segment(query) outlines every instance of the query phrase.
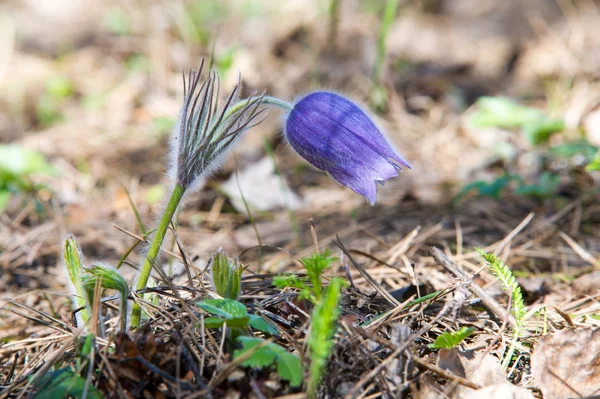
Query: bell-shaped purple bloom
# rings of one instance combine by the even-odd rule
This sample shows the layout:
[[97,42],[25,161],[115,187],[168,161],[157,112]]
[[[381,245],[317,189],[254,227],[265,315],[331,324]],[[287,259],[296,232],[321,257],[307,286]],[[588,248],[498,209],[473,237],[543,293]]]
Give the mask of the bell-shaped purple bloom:
[[289,143],[296,152],[314,166],[327,173],[340,183],[367,198],[372,205],[376,199],[376,183],[382,183],[386,180],[397,175],[402,166],[410,168],[409,164],[400,157],[367,114],[351,101],[337,94],[329,92],[314,92],[300,99],[290,111],[285,126],[285,135]]

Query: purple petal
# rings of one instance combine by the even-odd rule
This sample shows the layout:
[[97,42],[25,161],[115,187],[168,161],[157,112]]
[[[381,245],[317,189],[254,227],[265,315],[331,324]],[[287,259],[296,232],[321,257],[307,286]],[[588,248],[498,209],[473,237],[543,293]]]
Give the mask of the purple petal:
[[382,182],[397,175],[401,165],[410,167],[393,149],[368,116],[357,106],[337,94],[324,92],[316,92],[305,97],[297,103],[290,113],[287,120],[285,134],[291,146],[312,165],[328,173],[337,181],[367,198],[373,204],[376,194],[376,182]]
[[316,120],[330,119],[334,123],[341,126],[350,131],[358,138],[362,139],[366,145],[370,146],[375,151],[385,157],[393,160],[400,165],[410,168],[409,164],[399,156],[389,143],[386,138],[363,110],[352,102],[345,98],[337,94],[329,92],[314,92],[301,99],[295,106],[293,112],[308,115],[312,114]]

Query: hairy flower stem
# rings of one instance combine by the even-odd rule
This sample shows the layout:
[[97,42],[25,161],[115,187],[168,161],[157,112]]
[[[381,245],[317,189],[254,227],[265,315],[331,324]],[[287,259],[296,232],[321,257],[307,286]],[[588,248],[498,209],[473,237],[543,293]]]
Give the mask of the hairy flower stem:
[[[275,97],[267,96],[263,96],[261,101],[261,105],[268,105],[277,107],[287,112],[291,111],[294,105],[282,100]],[[223,119],[226,120],[232,115],[244,108],[247,104],[250,99],[242,99],[230,107],[227,112]]]
[[[155,232],[147,255],[141,270],[135,287],[137,291],[145,289],[154,264],[158,256],[160,249],[168,228],[180,202],[187,188],[178,183],[176,184],[160,222],[158,227]],[[268,96],[264,96],[261,101],[261,104],[269,105],[278,107],[287,112],[291,111],[293,105],[277,98]],[[229,107],[222,120],[226,121],[235,114],[247,107],[252,98],[241,100]],[[141,306],[135,302],[132,309],[131,326],[135,328],[139,326],[141,318]]]
[[[147,255],[139,275],[136,285],[136,290],[141,290],[145,289],[155,261],[158,256],[161,246],[171,221],[186,190],[186,188],[179,184],[176,184],[163,215],[155,232]],[[134,303],[132,311],[131,326],[138,327],[141,319],[141,308],[138,303]]]

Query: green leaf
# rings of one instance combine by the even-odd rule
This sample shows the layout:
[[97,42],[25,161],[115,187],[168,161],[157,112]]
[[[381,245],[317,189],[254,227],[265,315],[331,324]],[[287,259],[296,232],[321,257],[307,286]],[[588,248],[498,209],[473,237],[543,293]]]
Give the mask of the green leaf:
[[275,335],[279,332],[261,316],[249,314],[250,320],[251,321],[247,324],[254,329],[266,333],[270,335]]
[[521,181],[520,176],[512,174],[506,174],[497,178],[490,183],[480,180],[467,184],[453,200],[454,203],[459,203],[470,191],[476,191],[479,196],[486,196],[495,199],[499,199],[505,189],[511,181]]
[[277,367],[276,369],[279,376],[283,379],[289,381],[292,387],[297,387],[302,384],[303,376],[303,371],[300,359],[295,355],[288,352],[282,347],[274,343],[263,344],[267,342],[262,339],[253,337],[246,337],[242,336],[237,339],[242,345],[242,349],[234,350],[234,359],[251,350],[258,345],[264,345],[253,353],[250,358],[241,363],[246,367],[262,368],[270,366],[275,363]]
[[221,328],[225,322],[227,320],[220,318],[210,317],[206,317],[204,320],[204,324],[205,328]]
[[[73,372],[70,368],[67,367],[56,371],[47,373],[35,385],[38,391],[34,396],[35,399],[78,398],[81,398],[86,388],[86,380]],[[92,399],[102,399],[104,396],[97,390],[93,384],[89,383],[87,386],[87,398]]]
[[222,317],[229,327],[239,328],[247,326],[250,321],[250,318],[244,305],[236,300],[224,298],[225,299],[210,299],[199,302],[198,306],[207,312]]
[[308,284],[310,279],[306,278],[300,278],[294,274],[288,274],[286,275],[280,275],[273,278],[273,284],[278,288],[283,289],[289,287],[297,289],[300,291],[299,296],[300,299],[307,299],[314,303],[316,299],[313,293],[313,288]]
[[[276,344],[269,343],[254,352],[251,357],[244,361],[241,365],[247,367],[261,368],[272,365],[277,356],[277,351]],[[263,339],[251,337],[239,336],[238,340],[242,345],[242,349],[234,351],[234,359],[240,356],[244,353],[265,342]],[[280,348],[285,351],[281,346]]]
[[450,349],[456,347],[461,342],[475,331],[473,328],[463,327],[461,329],[455,332],[444,332],[438,336],[433,344],[427,345],[431,348],[440,349]]
[[210,299],[199,302],[198,305],[200,307],[204,310],[210,313],[229,319],[238,318],[247,316],[247,312],[246,308],[243,304],[236,300],[225,298],[221,299]]
[[102,280],[102,287],[108,289],[113,289],[118,291],[123,296],[127,297],[129,294],[129,287],[127,281],[122,277],[118,271],[109,267],[93,265],[90,268],[84,269],[83,283],[86,290],[95,288],[95,281],[101,278]]
[[532,184],[526,184],[519,187],[515,190],[515,194],[525,196],[530,196],[535,197],[541,199],[545,199],[553,197],[558,186],[560,176],[553,174],[549,172],[544,172],[540,177],[538,183]]
[[555,119],[549,119],[545,117],[528,123],[523,126],[523,133],[531,145],[537,145],[546,143],[553,134],[563,131],[565,128],[565,124],[563,120]]
[[478,111],[472,115],[470,122],[474,127],[486,128],[487,127],[498,127],[508,129],[523,127],[525,125],[536,121],[544,117],[543,113],[539,110],[521,105],[506,97],[482,97],[477,101]]
[[93,303],[94,301],[93,295],[97,281],[101,281],[102,288],[115,290],[119,292],[121,298],[120,307],[120,325],[121,331],[126,331],[127,315],[127,302],[129,294],[129,287],[127,282],[120,274],[117,270],[106,266],[99,266],[95,265],[87,269],[83,269],[84,274],[81,278],[82,284],[87,294],[89,303]]
[[7,145],[0,145],[0,182],[8,173],[14,177],[21,177],[28,176],[35,173],[44,174],[50,174],[55,172],[54,168],[46,163],[44,156],[39,152],[27,149],[21,146],[13,144]]
[[571,158],[578,155],[581,155],[587,159],[593,158],[597,150],[597,148],[591,144],[586,140],[579,140],[558,145],[550,148],[549,151],[552,154],[560,157]]
[[279,353],[277,359],[277,373],[284,379],[290,382],[291,387],[298,387],[302,384],[303,378],[303,372],[302,365],[300,359],[296,355],[286,352],[284,353]]
[[471,118],[470,122],[473,127],[481,128],[492,127],[497,127],[505,129],[514,129],[518,128],[522,129],[523,133],[532,145],[536,145],[547,142],[551,135],[564,130],[565,125],[563,120],[550,118],[540,110],[519,104],[510,99],[503,97],[482,97],[477,102],[478,109]]
[[599,152],[597,153],[596,153],[593,159],[585,168],[586,171],[600,171],[600,152]]

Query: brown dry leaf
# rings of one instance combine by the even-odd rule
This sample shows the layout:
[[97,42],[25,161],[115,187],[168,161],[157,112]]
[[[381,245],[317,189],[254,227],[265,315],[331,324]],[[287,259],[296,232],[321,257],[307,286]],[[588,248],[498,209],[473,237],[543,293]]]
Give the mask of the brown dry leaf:
[[577,330],[562,330],[544,337],[535,345],[533,354],[531,358],[532,372],[537,385],[541,390],[545,398],[551,398],[555,399],[594,395],[600,393],[600,330],[579,329]]
[[[451,349],[444,349],[439,351],[438,362],[439,367],[450,371],[456,375],[465,378],[474,383],[482,387],[493,386],[491,385],[502,384],[506,382],[506,378],[501,368],[500,362],[490,354],[486,354],[484,349],[473,349],[464,351],[455,348]],[[457,386],[453,393],[457,398],[469,394],[473,390],[461,386]]]
[[481,398],[492,399],[503,399],[507,398],[518,399],[534,399],[532,392],[527,389],[508,383],[503,383],[489,386],[475,391],[471,391],[464,394],[463,399],[477,399]]

